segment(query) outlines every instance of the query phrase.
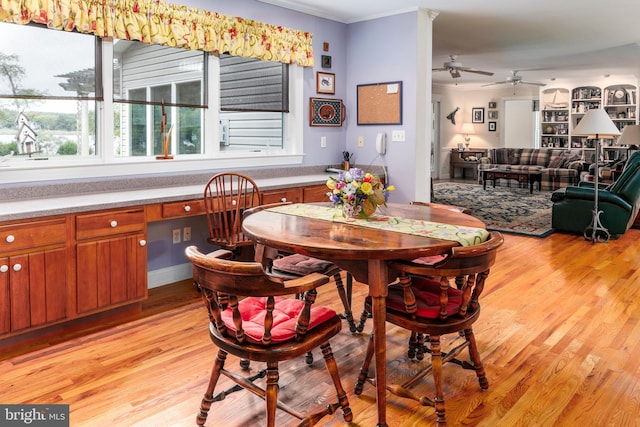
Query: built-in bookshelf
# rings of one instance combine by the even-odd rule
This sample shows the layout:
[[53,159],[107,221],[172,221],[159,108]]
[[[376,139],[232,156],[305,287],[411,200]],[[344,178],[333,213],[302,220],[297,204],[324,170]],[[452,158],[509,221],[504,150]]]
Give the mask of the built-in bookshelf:
[[569,139],[569,90],[562,88],[550,88],[542,91],[541,126],[541,147],[548,147],[567,148]]
[[616,125],[620,131],[628,124],[636,124],[637,92],[636,87],[631,85],[613,85],[605,88],[603,96],[604,108],[607,112],[609,116]]
[[[588,85],[571,88],[557,88],[541,89],[540,136],[540,147],[569,148],[593,148],[593,142],[584,137],[573,135],[572,132],[583,117],[591,109],[603,108],[621,132],[627,124],[637,124],[638,102],[638,87],[632,84],[614,84],[601,87],[593,85]],[[613,142],[605,140],[605,144]]]

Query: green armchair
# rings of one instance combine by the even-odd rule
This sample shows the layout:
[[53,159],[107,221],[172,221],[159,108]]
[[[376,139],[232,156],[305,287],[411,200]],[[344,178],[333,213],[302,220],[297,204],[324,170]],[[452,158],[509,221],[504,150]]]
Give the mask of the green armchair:
[[[613,184],[605,186],[600,185],[598,193],[598,204],[601,211],[600,220],[602,225],[614,236],[623,234],[632,226],[640,209],[640,152],[635,152],[629,159],[620,175]],[[593,216],[595,192],[593,183],[581,182],[579,186],[571,186],[559,189],[553,192],[551,198],[553,203],[552,210],[552,227],[559,231],[582,234],[587,227],[591,224]]]

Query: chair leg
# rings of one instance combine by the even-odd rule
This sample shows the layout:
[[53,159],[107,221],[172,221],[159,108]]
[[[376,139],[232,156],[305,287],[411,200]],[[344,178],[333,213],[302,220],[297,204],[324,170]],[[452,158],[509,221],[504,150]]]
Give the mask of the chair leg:
[[310,350],[305,356],[305,363],[309,366],[311,366],[313,363],[313,354]]
[[488,380],[480,357],[475,338],[474,334],[471,328],[464,330],[465,337],[469,345],[469,354],[471,359],[473,363],[473,369],[475,370],[481,389],[487,390],[489,386]]
[[214,362],[208,386],[201,403],[201,407],[196,420],[197,425],[201,426],[205,424],[209,410],[213,401],[213,392],[225,363],[227,355],[223,350],[219,350],[216,358]]
[[339,296],[342,302],[344,309],[344,313],[341,317],[345,318],[349,324],[349,328],[351,333],[356,333],[356,327],[351,308],[352,283],[353,279],[350,273],[346,272],[346,292],[343,284],[342,277],[340,271],[333,276]]
[[356,383],[354,387],[354,391],[355,395],[359,395],[363,392],[364,382],[367,380],[370,363],[374,353],[374,338],[372,332],[367,348],[366,353],[359,375]]
[[337,365],[330,344],[327,342],[320,346],[324,357],[326,366],[333,381],[336,390],[338,402],[342,409],[345,422],[351,422],[353,418],[352,412],[350,408],[346,392],[342,386]]
[[359,323],[356,328],[357,333],[362,333],[365,325],[368,318],[371,318],[371,314],[369,310],[367,308],[365,302],[365,306],[362,311]]
[[267,362],[267,370],[266,391],[265,395],[267,418],[267,427],[275,427],[278,392],[279,373],[278,368],[278,362]]
[[409,338],[408,352],[407,354],[409,359],[415,359],[421,362],[424,358],[424,354],[426,349],[425,342],[425,334],[419,333],[412,331],[410,339]]
[[443,374],[442,370],[443,364],[440,343],[440,336],[430,335],[432,370],[436,392],[434,400],[434,404],[436,412],[436,425],[442,427],[446,426],[445,409],[443,391]]

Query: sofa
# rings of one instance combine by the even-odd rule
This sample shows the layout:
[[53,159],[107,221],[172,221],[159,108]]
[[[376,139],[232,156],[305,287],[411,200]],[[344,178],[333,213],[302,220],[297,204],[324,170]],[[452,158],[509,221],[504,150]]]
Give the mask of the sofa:
[[[622,234],[634,225],[640,210],[640,152],[635,152],[626,163],[622,172],[612,185],[598,185],[598,210],[603,212],[599,218],[602,224],[610,233],[614,237]],[[570,186],[556,190],[552,194],[552,227],[559,231],[581,234],[592,223],[595,198],[595,190],[594,183],[588,182],[580,182],[578,186]]]
[[570,185],[576,185],[579,181],[581,171],[583,166],[581,149],[537,148],[494,148],[488,150],[487,157],[481,158],[478,167],[478,181],[482,183],[482,171],[495,168],[518,171],[541,171],[541,191],[552,191]]

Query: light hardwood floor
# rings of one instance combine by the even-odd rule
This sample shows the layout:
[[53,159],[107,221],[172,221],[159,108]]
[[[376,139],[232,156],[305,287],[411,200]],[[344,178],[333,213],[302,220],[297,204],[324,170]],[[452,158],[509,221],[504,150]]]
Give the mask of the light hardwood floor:
[[[505,245],[500,249],[482,298],[482,314],[474,329],[490,383],[489,391],[481,392],[474,373],[455,366],[445,366],[445,401],[449,425],[513,426],[640,426],[640,252],[640,230],[631,230],[618,240],[594,245],[580,237],[557,233],[542,239],[505,234]],[[0,403],[69,403],[72,426],[195,426],[195,417],[216,350],[208,338],[206,314],[196,291],[187,283],[182,283],[161,297],[167,301],[174,290],[180,301],[164,305],[165,311],[152,304],[147,316],[117,326],[0,360]],[[376,420],[373,386],[366,385],[362,397],[354,396],[352,390],[372,322],[368,324],[363,335],[351,335],[346,327],[332,344],[355,417],[352,426],[375,426]],[[316,352],[316,361],[311,369],[301,360],[288,361],[282,368],[281,393],[283,400],[301,399],[304,405],[320,404],[330,390],[320,354]],[[212,407],[209,426],[245,426],[262,425],[263,402],[245,392],[238,392]],[[425,426],[434,424],[434,408],[418,406],[415,402],[388,395],[388,420],[390,426]],[[407,334],[388,326],[389,364],[410,371],[411,367],[404,359]],[[318,301],[340,307],[333,286],[325,286]],[[355,286],[354,311],[359,314],[366,286]],[[319,426],[345,425],[340,415],[324,418]],[[277,425],[297,425],[289,416],[281,416]],[[430,391],[429,378],[415,386],[418,391]],[[237,359],[229,357],[228,364],[237,366]]]

